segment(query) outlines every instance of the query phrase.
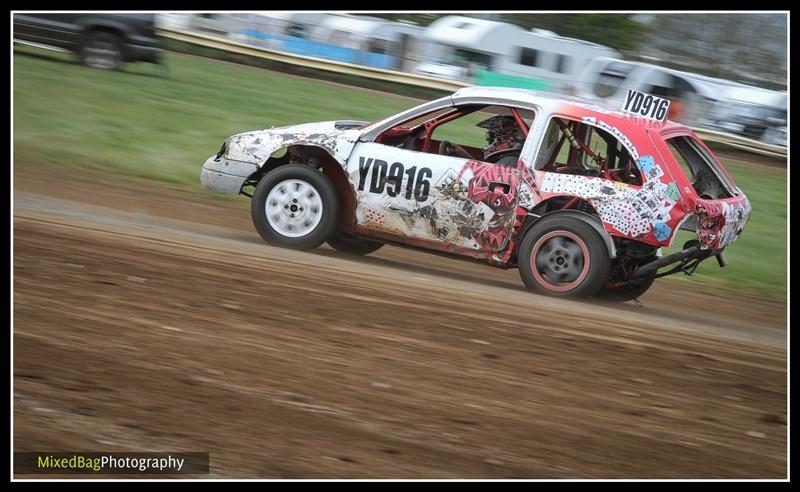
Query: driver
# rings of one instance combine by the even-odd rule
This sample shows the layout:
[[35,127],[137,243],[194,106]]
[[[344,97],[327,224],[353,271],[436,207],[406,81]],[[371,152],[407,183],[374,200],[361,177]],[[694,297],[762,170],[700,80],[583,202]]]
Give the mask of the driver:
[[[495,115],[475,125],[486,130],[486,137],[487,145],[482,148],[482,160],[486,162],[510,166],[516,166],[525,140],[513,116],[505,115]],[[455,156],[471,159],[471,155],[458,145],[445,140],[441,144],[439,154]]]
[[478,127],[486,129],[486,138],[487,144],[482,150],[484,161],[503,165],[516,166],[524,143],[524,139],[515,119],[511,116],[507,115],[496,115],[477,124]]

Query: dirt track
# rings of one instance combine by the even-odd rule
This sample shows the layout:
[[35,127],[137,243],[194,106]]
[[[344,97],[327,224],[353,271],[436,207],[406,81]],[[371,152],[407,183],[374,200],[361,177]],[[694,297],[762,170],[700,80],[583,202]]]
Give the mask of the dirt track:
[[82,171],[79,179],[60,167],[17,165],[15,171],[14,270],[14,450],[211,451],[212,477],[263,478],[496,478],[786,478],[786,307],[783,303],[723,293],[677,292],[662,283],[642,298],[645,307],[564,301],[535,296],[524,290],[517,273],[388,246],[367,258],[346,256],[325,248],[308,254],[265,246],[250,225],[247,200],[223,200],[131,179],[112,181],[102,174]]

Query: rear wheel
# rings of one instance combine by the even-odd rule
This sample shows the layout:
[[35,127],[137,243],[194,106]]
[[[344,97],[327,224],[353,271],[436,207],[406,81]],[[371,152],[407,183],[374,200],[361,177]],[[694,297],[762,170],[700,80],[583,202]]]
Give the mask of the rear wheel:
[[341,252],[359,255],[365,255],[374,252],[382,247],[383,243],[358,238],[337,229],[328,239],[327,243],[336,250]]
[[256,228],[264,240],[273,245],[303,250],[314,249],[329,239],[337,224],[337,219],[339,215],[337,194],[329,179],[319,171],[303,165],[286,165],[269,172],[261,180],[257,186],[251,202],[251,214]]
[[539,293],[559,297],[588,297],[593,295],[608,282],[609,264],[608,252],[603,240],[594,228],[577,218],[556,214],[539,220],[525,235],[520,243],[519,262],[519,272],[526,286]]
[[82,63],[92,68],[107,69],[111,70],[119,68],[123,62],[122,49],[122,44],[119,36],[109,32],[99,31],[95,31],[87,34],[80,48],[80,56]]

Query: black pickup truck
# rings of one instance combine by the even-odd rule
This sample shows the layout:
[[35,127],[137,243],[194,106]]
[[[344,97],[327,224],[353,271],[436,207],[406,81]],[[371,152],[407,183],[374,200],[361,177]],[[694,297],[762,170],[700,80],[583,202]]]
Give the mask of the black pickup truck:
[[161,44],[155,33],[155,14],[97,14],[89,13],[69,14],[61,13],[29,14],[15,14],[13,18],[14,22],[14,42],[76,53],[86,66],[104,69],[117,69],[125,62],[140,61],[154,63],[160,63]]

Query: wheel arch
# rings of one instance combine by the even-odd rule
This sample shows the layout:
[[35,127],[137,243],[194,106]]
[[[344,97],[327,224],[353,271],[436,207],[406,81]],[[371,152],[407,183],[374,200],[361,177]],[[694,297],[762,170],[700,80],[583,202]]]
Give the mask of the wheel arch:
[[617,254],[617,250],[612,237],[605,229],[602,223],[597,217],[585,212],[578,210],[555,210],[539,215],[533,213],[529,214],[528,218],[519,233],[519,237],[522,238],[532,226],[546,217],[556,217],[557,215],[574,217],[592,227],[600,236],[606,246],[609,258],[616,258]]
[[332,150],[322,145],[311,143],[304,143],[300,144],[288,142],[273,150],[268,158],[260,165],[259,169],[247,178],[246,183],[251,184],[257,184],[264,175],[281,166],[292,163],[301,163],[319,169],[333,184],[340,202],[340,215],[339,220],[340,228],[346,232],[352,232],[355,221],[356,193],[347,175],[345,162],[337,158]]
[[[532,227],[520,241],[520,258],[518,264],[519,273],[526,287],[539,293],[559,297],[590,297],[607,284],[611,263],[609,247],[604,237],[592,222],[598,223],[590,214],[574,210],[557,210],[538,217],[531,221]],[[548,242],[555,237],[565,238],[573,244],[569,247],[560,242],[555,248],[543,249]],[[572,251],[576,245],[581,251]],[[595,235],[590,231],[599,231]]]
[[124,23],[116,20],[107,18],[103,19],[93,18],[95,19],[86,19],[89,21],[81,25],[81,37],[84,38],[93,32],[108,32],[118,36],[124,41],[130,35],[132,31],[131,27]]
[[83,27],[77,45],[77,51],[80,51],[92,35],[96,33],[106,33],[115,36],[118,40],[123,60],[128,61],[128,51],[126,45],[126,41],[129,34],[129,29],[125,26],[118,23],[110,22],[97,23],[89,24]]

